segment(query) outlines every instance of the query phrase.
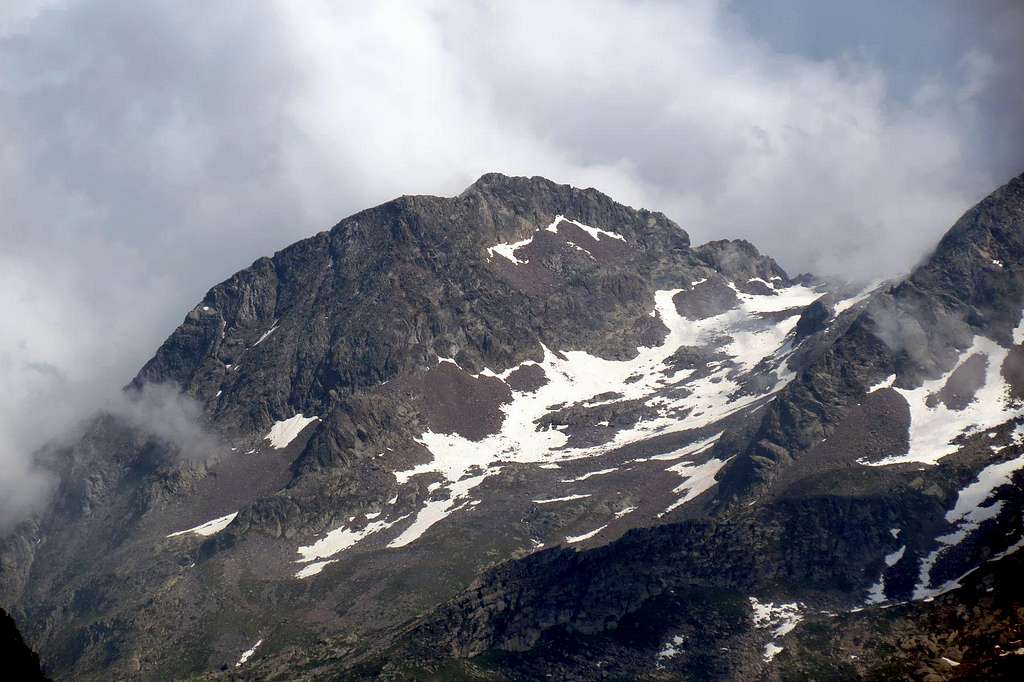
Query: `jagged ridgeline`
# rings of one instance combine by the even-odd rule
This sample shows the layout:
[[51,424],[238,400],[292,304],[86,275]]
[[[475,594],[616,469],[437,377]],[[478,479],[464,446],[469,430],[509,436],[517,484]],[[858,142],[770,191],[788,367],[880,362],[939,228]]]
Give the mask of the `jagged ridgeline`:
[[1024,661],[1019,580],[1024,426],[1024,179],[1016,178],[961,217],[928,258],[903,279],[861,286],[790,275],[746,241],[716,241],[694,247],[685,231],[662,214],[625,207],[595,190],[490,173],[456,197],[407,196],[357,214],[246,269],[210,290],[127,387],[129,396],[168,385],[199,405],[203,447],[107,414],[93,420],[79,442],[46,454],[60,483],[49,507],[4,538],[0,579],[3,601],[57,679],[486,679],[966,679],[1014,677]]

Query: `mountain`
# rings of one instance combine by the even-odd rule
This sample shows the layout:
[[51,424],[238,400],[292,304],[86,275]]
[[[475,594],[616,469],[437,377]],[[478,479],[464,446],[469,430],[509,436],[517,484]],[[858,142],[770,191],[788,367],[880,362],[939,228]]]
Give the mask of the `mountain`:
[[48,509],[11,531],[0,547],[0,594],[53,674],[61,679],[740,679],[1013,677],[1024,660],[1018,567],[1024,473],[1024,176],[1012,180],[963,216],[906,279],[861,288],[788,273],[748,242],[722,240],[694,246],[685,231],[661,214],[622,206],[595,190],[489,173],[457,197],[406,196],[360,213],[252,265],[210,290],[125,389],[129,400],[144,402],[156,391],[181,393],[197,415],[202,437],[177,438],[161,425],[104,413],[88,423],[79,441],[42,454],[60,482]]

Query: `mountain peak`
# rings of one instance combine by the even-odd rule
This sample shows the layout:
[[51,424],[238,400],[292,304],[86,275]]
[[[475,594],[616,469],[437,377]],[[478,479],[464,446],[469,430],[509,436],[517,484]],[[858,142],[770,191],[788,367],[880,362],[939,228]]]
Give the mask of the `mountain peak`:
[[[436,356],[457,357],[468,367],[505,367],[539,355],[542,343],[615,355],[627,354],[649,324],[651,285],[637,274],[658,264],[665,277],[684,278],[687,267],[701,263],[691,258],[688,234],[662,214],[630,208],[593,189],[582,190],[539,177],[525,178],[489,173],[457,197],[405,196],[345,218],[332,229],[291,245],[214,287],[139,373],[134,383],[173,381],[206,404],[211,420],[237,433],[256,431],[296,412],[324,411],[339,398],[436,362]],[[495,249],[528,242],[537,255],[521,264],[498,255]],[[635,329],[611,332],[613,318],[604,317],[619,309],[636,320]]]
[[562,215],[589,225],[638,225],[640,231],[649,230],[653,233],[669,231],[677,247],[689,247],[689,234],[661,213],[625,206],[595,188],[582,189],[566,184],[560,184],[541,176],[510,176],[499,173],[487,173],[482,176],[454,199],[473,203],[479,210],[478,223],[482,226],[494,226],[501,241],[516,241],[512,237],[520,238],[529,227],[546,227],[555,216]]
[[[987,196],[964,214],[942,238],[933,252],[912,274],[903,287],[916,288],[943,301],[952,313],[962,317],[971,327],[988,332],[1004,343],[1010,343],[1013,330],[1020,320],[1020,304],[1024,302],[1024,174],[1016,177]],[[1016,305],[1007,306],[1010,300]]]
[[[247,678],[379,679],[398,669],[461,671],[436,658],[512,650],[518,654],[480,657],[503,679],[591,679],[596,658],[615,663],[606,673],[623,679],[676,678],[828,677],[819,669],[786,672],[786,653],[808,633],[841,637],[849,617],[868,618],[888,599],[908,614],[1022,546],[1019,494],[1011,479],[1024,460],[1018,425],[1024,416],[1024,356],[1009,331],[1021,311],[1020,182],[1013,182],[967,214],[904,285],[860,292],[787,273],[748,241],[719,240],[691,248],[687,234],[660,213],[630,208],[599,192],[532,178],[487,174],[457,197],[406,196],[355,214],[214,286],[140,372],[135,383],[175,383],[201,406],[201,421],[218,435],[207,457],[185,459],[138,424],[114,416],[91,423],[80,441],[52,455],[62,475],[53,506],[3,545],[0,592],[24,619],[28,639],[59,676],[78,679],[178,679],[228,669]],[[876,651],[901,648],[870,619]],[[857,665],[873,666],[874,653],[857,650]]]
[[509,175],[498,172],[487,172],[482,175],[462,192],[460,196],[467,193],[506,192],[526,193],[542,188],[549,190],[560,188],[579,191],[597,191],[595,190],[580,190],[569,185],[557,183],[543,176],[521,176]]

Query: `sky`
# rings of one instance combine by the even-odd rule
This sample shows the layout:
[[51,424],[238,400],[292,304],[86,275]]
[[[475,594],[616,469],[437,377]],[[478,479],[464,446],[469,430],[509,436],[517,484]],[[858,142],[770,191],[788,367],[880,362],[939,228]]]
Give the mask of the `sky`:
[[685,228],[695,243],[718,238],[748,238],[789,270],[863,279],[906,272],[966,208],[1024,169],[1024,2],[934,0],[823,2],[819,0],[511,2],[231,2],[24,0],[0,5],[0,307],[0,522],[29,511],[52,482],[32,466],[31,453],[96,408],[118,403],[117,393],[209,288],[258,258],[332,225],[348,214],[402,194],[457,194],[485,171],[537,176],[601,190],[624,203],[662,211]]

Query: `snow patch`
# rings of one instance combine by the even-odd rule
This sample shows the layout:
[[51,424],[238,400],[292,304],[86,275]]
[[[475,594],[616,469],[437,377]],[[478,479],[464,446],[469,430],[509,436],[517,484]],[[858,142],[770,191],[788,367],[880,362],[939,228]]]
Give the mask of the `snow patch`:
[[1014,459],[991,465],[981,470],[976,480],[959,492],[955,505],[945,516],[946,521],[950,523],[966,522],[976,525],[988,518],[992,518],[998,514],[997,504],[986,507],[982,506],[998,488],[1011,483],[1013,473],[1024,467],[1024,454]]
[[[979,569],[980,565],[970,569],[956,579],[948,581],[938,588],[931,588],[924,591],[921,599],[926,602],[930,602],[936,597],[956,589],[963,587],[960,582]],[[998,561],[1017,552],[1024,547],[1024,537],[1016,542],[1005,550],[989,558],[986,563]],[[919,589],[915,589],[915,595],[914,599],[918,599],[917,594]]]
[[[749,599],[752,611],[752,617],[755,628],[760,629],[771,629],[772,638],[784,637],[796,627],[803,618],[803,605],[797,602],[778,604],[760,601],[752,595]],[[784,649],[775,642],[770,642],[766,645],[763,657],[765,661],[770,661]]]
[[603,475],[617,471],[617,468],[607,468],[586,473],[575,478],[563,479],[559,482],[564,483],[569,483],[578,482],[597,476]]
[[298,571],[293,575],[299,579],[304,579],[319,574],[326,566],[337,562],[337,559],[332,559],[330,560],[320,561],[309,564]]
[[[411,515],[407,514],[390,521],[376,520],[382,515],[380,511],[365,515],[369,522],[363,528],[356,530],[342,526],[329,532],[322,538],[311,545],[297,548],[300,557],[295,563],[312,562],[295,573],[295,578],[304,579],[318,574],[327,566],[339,560],[326,558],[333,556],[354,546],[367,537],[391,528]],[[397,500],[397,496],[388,502],[392,504]],[[327,560],[315,561],[317,559],[328,559]],[[350,523],[355,517],[349,519]]]
[[596,240],[600,240],[601,236],[603,236],[624,242],[626,241],[623,236],[613,232],[589,226],[572,219],[568,219],[559,214],[552,223],[546,229],[547,232],[558,233],[558,225],[563,221],[568,222],[575,225],[583,230]]
[[276,449],[282,449],[288,446],[308,424],[319,420],[318,416],[305,417],[300,413],[288,419],[275,422],[268,433],[264,438],[270,441],[272,447]]
[[673,490],[674,494],[685,493],[682,497],[672,504],[661,513],[659,517],[674,510],[699,496],[716,484],[716,475],[731,457],[724,460],[712,458],[699,465],[691,462],[678,463],[666,469],[687,479]]
[[[528,260],[519,260],[514,253],[519,249],[527,246],[534,240],[535,233],[522,240],[516,242],[499,244],[486,248],[490,258],[497,254],[517,265],[528,264]],[[589,226],[574,220],[566,218],[562,215],[558,215],[552,223],[544,229],[552,233],[558,233],[558,226],[563,221],[571,223],[585,231],[594,239],[599,241],[603,237],[626,242],[625,238],[617,233]],[[592,253],[583,246],[571,241],[567,241],[568,246],[585,253],[593,259]]]
[[682,652],[681,645],[684,643],[685,639],[682,635],[674,635],[669,641],[664,644],[657,654],[656,658],[659,660],[670,659]]
[[419,511],[412,524],[386,546],[389,548],[398,548],[403,547],[413,542],[423,535],[431,526],[467,505],[463,502],[468,496],[470,491],[482,482],[490,472],[459,480],[451,485],[449,499],[436,501],[430,500]]
[[[884,573],[875,584],[869,589],[866,604],[880,604],[886,601],[885,593],[886,581]],[[903,557],[907,547],[904,545],[897,550],[885,556],[884,561],[887,567],[894,567]],[[891,529],[890,532],[895,539],[899,533],[899,529]]]
[[1021,538],[1012,545],[1002,552],[999,553],[988,559],[987,563],[989,563],[1000,560],[1010,555],[1015,553],[1024,547],[1024,538]]
[[649,457],[632,460],[632,462],[661,461],[670,461],[682,458],[682,457],[703,452],[714,444],[724,432],[720,432],[710,437],[670,452]]
[[[950,371],[937,379],[926,381],[917,389],[894,388],[908,403],[911,415],[909,434],[910,448],[906,454],[889,456],[875,462],[858,460],[862,465],[876,466],[912,462],[934,464],[944,457],[957,451],[959,446],[951,442],[958,437],[982,432],[1024,413],[1021,408],[1012,406],[1009,399],[1009,387],[1002,375],[1001,369],[1008,350],[985,337],[975,336],[972,346],[961,354],[957,363]],[[941,401],[930,408],[927,404],[928,397],[942,389],[951,374],[976,353],[986,355],[985,383],[976,393],[973,401],[964,410],[951,410]]]
[[776,605],[771,602],[761,602],[754,597],[749,598],[753,614],[755,627],[762,629],[772,628],[772,637],[783,637],[793,630],[803,618],[802,611],[804,606],[797,602]]
[[253,344],[253,348],[257,346],[261,343],[273,333],[278,327],[278,320],[275,320],[272,325],[270,329],[262,334],[257,341]]
[[249,660],[256,650],[263,642],[262,637],[249,649],[243,652],[239,660],[236,664],[236,667],[240,667]]
[[884,561],[887,567],[891,567],[897,564],[903,557],[907,547],[904,545],[897,550],[885,556]]
[[583,534],[578,536],[567,536],[564,541],[568,544],[578,543],[596,536],[606,528],[607,528],[607,524],[605,524],[592,531]]
[[879,604],[883,603],[886,599],[885,594],[885,586],[886,584],[884,574],[878,581],[869,588],[866,603],[870,605]]
[[[311,545],[299,547],[297,551],[301,557],[295,563],[305,563],[320,559],[326,559],[350,548],[369,536],[392,527],[407,517],[407,514],[392,521],[377,520],[366,524],[363,528],[355,530],[342,526],[329,532],[322,538]],[[307,567],[298,572],[303,574],[296,577],[306,577],[318,573],[328,562],[323,562],[319,570],[311,571],[311,567]]]
[[[656,436],[702,428],[764,399],[784,387],[793,376],[784,363],[793,349],[786,340],[799,316],[795,314],[781,321],[763,319],[759,314],[805,307],[820,295],[817,290],[794,285],[769,296],[736,293],[741,305],[720,315],[692,322],[678,314],[672,299],[681,289],[656,291],[655,310],[670,332],[659,346],[638,348],[636,357],[629,360],[606,360],[582,351],[555,352],[542,344],[542,362],[528,361],[499,373],[486,368],[480,374],[505,379],[523,365],[540,365],[548,382],[531,392],[512,390],[512,400],[502,405],[503,419],[499,432],[474,442],[455,434],[423,432],[418,440],[434,456],[431,461],[394,474],[400,486],[416,475],[428,473],[442,474],[452,492],[450,501],[430,502],[422,509],[414,526],[423,530],[458,508],[457,500],[507,463],[532,464],[554,469],[558,462],[598,456],[620,447]],[[644,400],[659,413],[616,433],[609,442],[593,447],[567,448],[568,435],[557,429],[539,429],[538,422],[555,405],[590,404],[600,395],[610,391],[622,396],[614,400]],[[691,380],[692,370],[682,370],[668,377],[666,361],[680,346],[715,345],[731,359],[718,365],[708,376]],[[763,363],[775,368],[779,380],[771,391],[760,395],[741,392],[743,375]],[[677,472],[689,480],[678,491],[688,493],[680,505],[711,486],[721,461],[714,461],[703,469]],[[602,235],[617,239],[613,232],[599,231]],[[678,387],[672,398],[663,394]],[[549,228],[557,232],[557,221]],[[690,448],[707,447],[695,443]]]
[[547,504],[574,500],[587,498],[591,496],[590,494],[573,494],[567,496],[555,498],[542,499],[532,500],[533,503],[538,504]]
[[221,517],[216,518],[189,529],[184,530],[171,533],[166,536],[167,538],[191,534],[203,536],[211,536],[221,531],[229,525],[239,513],[236,511]]
[[508,260],[517,265],[527,264],[529,260],[520,260],[514,256],[515,251],[530,244],[533,239],[533,235],[523,240],[517,242],[500,244],[487,248],[488,254],[492,257],[496,254]]
[[868,395],[882,389],[892,387],[896,379],[896,374],[892,374],[882,381],[870,387],[867,391]]
[[941,545],[929,554],[922,562],[919,569],[918,583],[914,591],[914,600],[933,597],[959,587],[959,581],[967,575],[936,588],[931,587],[931,571],[937,561],[949,548],[957,545],[977,530],[984,521],[997,517],[1002,509],[1004,503],[1000,500],[986,505],[999,487],[1009,484],[1013,473],[1024,467],[1024,454],[1016,458],[988,466],[980,471],[975,481],[970,484],[959,492],[954,507],[946,513],[945,520],[954,526],[954,531],[935,539]]
[[575,250],[579,251],[586,254],[589,257],[596,260],[592,253],[587,249],[571,241],[566,241],[567,245]]

